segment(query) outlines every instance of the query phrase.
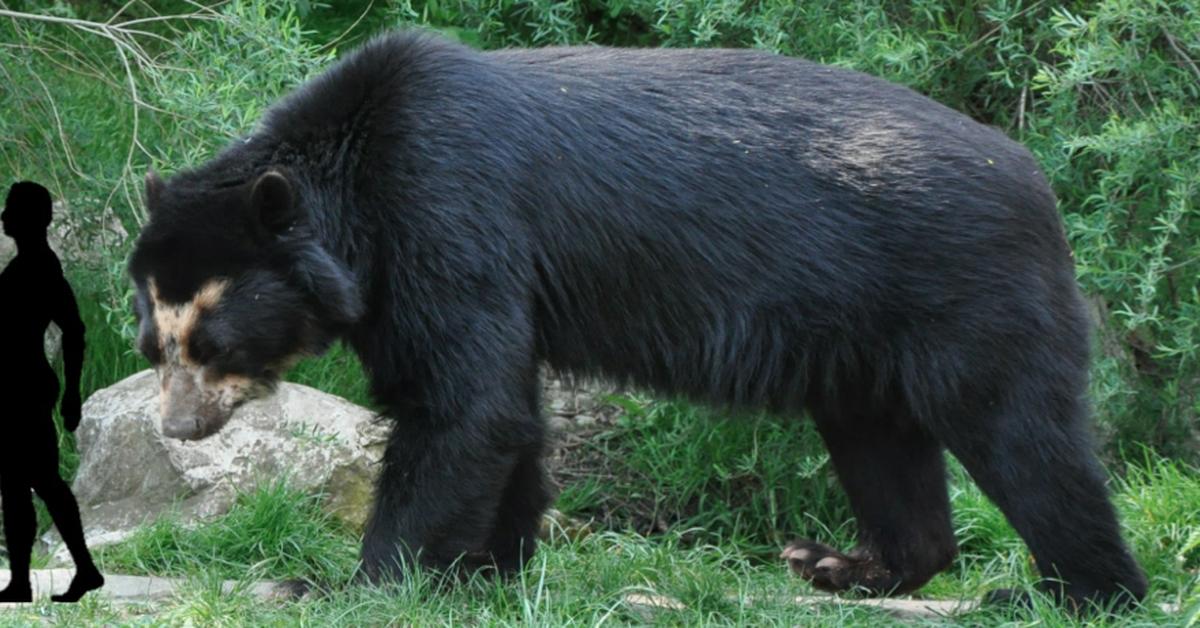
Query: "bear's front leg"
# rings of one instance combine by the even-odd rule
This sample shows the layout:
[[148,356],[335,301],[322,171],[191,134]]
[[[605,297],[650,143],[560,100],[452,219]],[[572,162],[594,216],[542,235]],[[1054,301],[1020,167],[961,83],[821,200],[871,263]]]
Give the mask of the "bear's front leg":
[[362,553],[362,575],[372,582],[401,577],[404,565],[416,564],[441,569],[453,566],[469,569],[492,566],[504,573],[519,568],[534,550],[540,518],[550,499],[540,464],[544,429],[538,410],[536,374],[522,394],[494,396],[485,403],[477,399],[466,412],[450,417],[423,409],[398,418],[383,459],[373,513],[365,531]]

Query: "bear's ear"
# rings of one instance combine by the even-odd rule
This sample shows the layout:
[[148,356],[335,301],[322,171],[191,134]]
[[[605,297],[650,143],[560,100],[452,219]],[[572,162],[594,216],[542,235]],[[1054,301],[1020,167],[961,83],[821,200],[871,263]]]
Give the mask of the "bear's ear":
[[277,234],[284,232],[293,225],[298,217],[291,183],[284,174],[276,170],[270,170],[259,177],[254,184],[251,192],[250,205],[260,224],[270,233]]
[[293,275],[307,292],[319,303],[325,317],[338,324],[347,325],[355,323],[363,315],[364,305],[360,290],[352,273],[314,241],[306,240],[300,244],[292,259]]
[[152,170],[148,170],[144,179],[145,197],[145,201],[148,212],[153,213],[155,209],[160,203],[162,192],[164,187],[164,183],[160,176]]

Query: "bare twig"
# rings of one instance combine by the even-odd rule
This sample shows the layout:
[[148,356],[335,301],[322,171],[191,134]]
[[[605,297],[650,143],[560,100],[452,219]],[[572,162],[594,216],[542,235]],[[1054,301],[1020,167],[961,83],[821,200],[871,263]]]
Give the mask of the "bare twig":
[[1027,78],[1023,83],[1019,98],[1018,109],[1018,113],[1017,130],[1019,134],[1024,130],[1024,121],[1028,89]]
[[48,15],[19,12],[0,8],[0,17],[7,17],[17,20],[39,21],[64,25],[97,35],[108,40],[117,46],[124,46],[135,52],[139,60],[147,65],[154,64],[149,55],[137,42],[135,35],[128,30],[114,25],[86,20]]
[[[174,21],[180,19],[181,15],[161,15],[129,20],[118,23],[112,26],[116,28],[133,32],[140,32],[144,34],[149,34],[142,31],[133,31],[127,27],[137,24],[156,22]],[[200,14],[186,14],[187,19],[193,20],[212,21],[216,21],[222,19],[219,14]]]
[[1174,271],[1200,261],[1200,255],[1163,268],[1162,273],[1170,273]]
[[136,0],[129,0],[123,5],[115,12],[113,14],[106,23],[110,23],[110,24],[114,21],[130,7]]
[[366,16],[374,5],[374,0],[370,0],[367,6],[353,23],[340,34],[332,40],[323,45],[319,48],[319,52],[323,53],[340,43]]
[[948,63],[960,58],[968,51],[976,47],[984,42],[1010,22],[1023,15],[1039,8],[1044,4],[1045,0],[1039,0],[1011,16],[1009,19],[997,25],[985,33],[977,39],[931,67],[926,72],[927,75],[932,73]]
[[[124,50],[119,45],[116,49],[126,73],[129,83],[129,89],[132,96],[133,104],[131,108],[133,127],[125,164],[123,168],[124,179],[128,179],[132,172],[132,165],[135,148],[142,148],[143,152],[149,153],[142,146],[139,139],[140,119],[140,108],[137,104],[140,100],[137,89],[135,78]],[[126,185],[120,185],[129,207],[135,209],[139,206],[130,195]],[[117,189],[115,187],[106,200],[105,206],[111,206],[111,200]],[[144,222],[145,218],[139,211],[138,216],[139,223]]]
[[[121,64],[125,88],[129,93],[132,129],[121,178],[106,199],[105,206],[110,208],[112,199],[120,189],[128,204],[137,214],[138,221],[145,221],[139,205],[129,190],[129,182],[133,180],[134,155],[139,151],[147,155],[151,154],[140,140],[141,109],[160,110],[144,101],[139,94],[137,72],[163,72],[177,69],[156,60],[140,42],[147,38],[175,45],[174,40],[136,26],[147,24],[161,24],[174,31],[172,22],[223,19],[212,7],[207,7],[190,0],[189,4],[197,9],[194,13],[166,15],[117,20],[136,0],[129,0],[104,22],[16,11],[0,7],[0,17],[10,18],[16,23],[28,21],[58,24],[88,35],[95,36],[108,41],[116,52]],[[39,77],[39,82],[50,101],[50,106],[58,128],[58,133],[72,172],[80,173],[68,146],[56,105],[49,90]],[[96,72],[101,79],[108,82],[103,72]],[[44,51],[38,51],[49,57],[53,56]]]
[[1162,31],[1169,45],[1175,53],[1192,71],[1196,76],[1200,81],[1200,69],[1187,53],[1181,48],[1172,33],[1163,27]]

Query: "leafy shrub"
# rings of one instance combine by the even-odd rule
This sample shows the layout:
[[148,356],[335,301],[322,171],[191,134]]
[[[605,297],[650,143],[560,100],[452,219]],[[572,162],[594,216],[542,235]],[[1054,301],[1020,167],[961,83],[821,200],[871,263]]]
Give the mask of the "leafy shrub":
[[[1107,442],[1144,441],[1173,456],[1196,457],[1200,406],[1200,230],[1195,207],[1200,180],[1200,61],[1200,0],[804,0],[385,0],[360,23],[345,4],[237,0],[209,9],[185,2],[157,4],[162,10],[192,10],[193,18],[138,24],[158,37],[136,35],[153,63],[142,63],[94,32],[59,23],[0,17],[0,79],[12,89],[0,90],[0,165],[15,177],[43,180],[87,222],[115,215],[133,232],[141,220],[140,176],[149,164],[169,171],[201,160],[226,141],[246,133],[268,102],[329,62],[342,25],[359,24],[351,40],[388,25],[423,25],[483,48],[591,43],[626,46],[713,46],[754,47],[850,67],[899,81],[1009,133],[1034,150],[1059,195],[1082,281],[1103,326],[1097,344],[1093,396]],[[105,21],[113,9],[85,3],[0,2],[0,7],[61,17]],[[128,328],[127,287],[119,272],[96,288],[117,328]],[[117,270],[128,244],[100,241],[112,261],[100,267]],[[135,3],[129,10],[152,18],[148,5]]]

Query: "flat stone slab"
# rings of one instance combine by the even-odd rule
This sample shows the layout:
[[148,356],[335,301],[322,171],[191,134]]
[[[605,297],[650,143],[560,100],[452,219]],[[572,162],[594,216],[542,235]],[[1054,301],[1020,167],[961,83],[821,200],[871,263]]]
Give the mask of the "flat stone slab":
[[[796,596],[795,603],[802,606],[808,605],[829,604],[851,606],[860,606],[880,609],[899,619],[909,620],[942,618],[951,617],[972,610],[976,605],[975,601],[939,600],[903,598],[876,598],[864,599],[840,598],[830,595]],[[643,594],[629,594],[624,597],[626,603],[644,615],[646,611],[663,610],[683,610],[687,607],[675,599],[663,596]]]
[[978,606],[974,600],[947,600],[896,598],[872,598],[856,599],[840,598],[832,596],[813,595],[797,597],[795,601],[798,605],[832,604],[873,608],[880,609],[900,619],[928,619],[952,617],[972,610]]
[[[793,602],[800,606],[806,606],[827,604],[845,607],[863,607],[881,610],[898,619],[907,621],[952,618],[978,608],[978,602],[974,600],[950,600],[899,598],[846,598],[825,594],[796,596]],[[653,611],[670,610],[683,610],[687,607],[679,601],[669,597],[650,594],[632,593],[624,596],[624,601],[648,622],[652,620]],[[1172,604],[1160,604],[1160,609],[1166,614],[1178,614],[1179,606]]]
[[[172,578],[105,574],[105,586],[88,596],[98,595],[119,603],[142,603],[171,598],[188,583],[186,579]],[[30,572],[34,599],[44,598],[66,591],[75,571],[66,569],[43,569]],[[291,592],[288,588],[275,582],[263,581],[249,587],[249,593],[263,599],[275,599],[289,596]],[[0,572],[0,588],[6,587],[12,576],[7,569]],[[222,588],[229,593],[243,585],[236,581],[225,581]],[[0,608],[25,606],[23,604],[0,604]]]

